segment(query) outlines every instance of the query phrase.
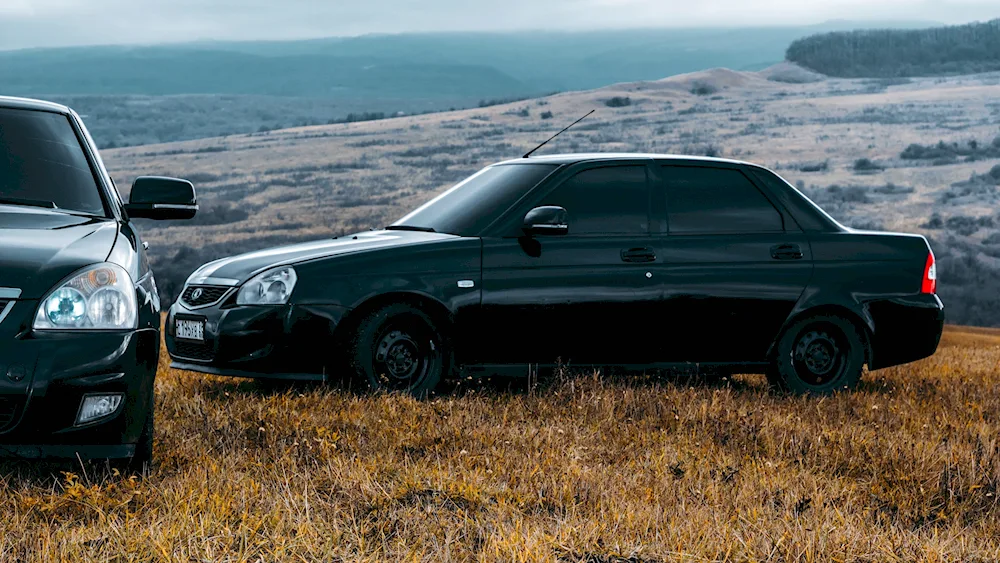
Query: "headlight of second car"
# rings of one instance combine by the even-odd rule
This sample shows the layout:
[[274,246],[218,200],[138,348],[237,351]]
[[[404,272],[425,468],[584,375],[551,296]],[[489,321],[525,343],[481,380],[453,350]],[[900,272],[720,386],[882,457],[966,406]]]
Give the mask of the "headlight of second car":
[[37,330],[124,330],[137,328],[137,307],[136,292],[129,274],[118,265],[107,263],[92,265],[77,272],[58,286],[41,300],[32,327]]
[[287,266],[266,271],[252,278],[241,287],[237,295],[237,305],[277,305],[286,304],[296,284],[297,276],[294,268]]

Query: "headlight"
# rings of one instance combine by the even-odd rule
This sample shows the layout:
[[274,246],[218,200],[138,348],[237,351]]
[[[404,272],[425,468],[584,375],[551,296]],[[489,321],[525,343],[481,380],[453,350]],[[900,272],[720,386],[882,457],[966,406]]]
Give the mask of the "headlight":
[[74,274],[41,300],[33,325],[35,330],[113,330],[134,329],[137,325],[137,311],[136,292],[129,274],[121,267],[109,262],[88,267]]
[[240,289],[237,295],[237,305],[273,305],[286,304],[295,286],[297,279],[296,271],[291,267],[279,267],[259,274],[244,284]]

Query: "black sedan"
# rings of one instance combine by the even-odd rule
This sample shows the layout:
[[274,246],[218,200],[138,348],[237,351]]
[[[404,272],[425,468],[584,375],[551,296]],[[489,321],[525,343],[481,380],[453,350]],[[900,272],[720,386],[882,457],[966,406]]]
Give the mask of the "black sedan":
[[424,395],[457,370],[494,372],[507,366],[541,365],[690,366],[712,372],[765,373],[773,385],[798,393],[823,394],[856,386],[865,364],[874,370],[920,359],[935,353],[943,328],[943,305],[937,296],[935,258],[924,236],[857,231],[838,223],[782,178],[758,165],[721,159],[633,154],[594,154],[522,158],[490,165],[384,229],[250,253],[205,264],[191,275],[168,317],[166,340],[174,367],[206,373],[261,378],[324,379],[358,375],[373,388]]
[[0,356],[0,455],[31,458],[88,458],[123,460],[139,468],[151,459],[152,449],[154,380],[160,349],[160,302],[141,238],[133,227],[132,218],[179,219],[193,216],[197,208],[192,184],[171,178],[143,177],[135,180],[128,204],[122,202],[81,119],[67,107],[43,102],[0,97]]

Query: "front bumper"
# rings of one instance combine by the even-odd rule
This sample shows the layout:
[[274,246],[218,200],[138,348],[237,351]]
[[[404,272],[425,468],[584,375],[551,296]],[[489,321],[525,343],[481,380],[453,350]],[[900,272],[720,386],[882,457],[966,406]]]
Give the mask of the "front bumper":
[[[62,333],[36,333],[29,330],[26,323],[37,305],[37,301],[19,301],[0,327],[0,456],[30,458],[127,458],[133,455],[153,403],[154,382],[159,354],[159,332],[153,328],[124,332]],[[75,421],[84,395],[95,393],[123,393],[125,398],[112,416],[77,427]]]
[[[336,327],[349,311],[346,307],[330,305],[245,306],[219,305],[201,308],[189,308],[179,299],[171,308],[166,319],[165,340],[172,368],[217,375],[254,378],[323,381],[339,359],[334,341]],[[204,342],[177,338],[176,331],[177,320],[189,320],[204,324]]]
[[869,369],[880,369],[911,362],[931,356],[935,353],[940,342],[945,318],[944,306],[936,294],[920,294],[907,297],[875,302],[868,306],[868,311],[872,318],[875,328],[872,338]]

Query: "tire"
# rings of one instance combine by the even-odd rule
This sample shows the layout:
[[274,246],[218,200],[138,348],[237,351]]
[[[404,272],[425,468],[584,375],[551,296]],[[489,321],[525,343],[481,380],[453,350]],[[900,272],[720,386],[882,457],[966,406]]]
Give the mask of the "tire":
[[152,465],[154,429],[154,415],[151,401],[150,409],[135,448],[133,456],[128,458],[113,460],[108,460],[108,467],[116,470],[127,475],[137,475],[141,476],[151,469]]
[[153,446],[155,425],[153,408],[151,406],[145,423],[130,464],[131,468],[137,471],[144,471],[151,467],[153,456]]
[[855,389],[861,379],[865,358],[865,338],[853,322],[835,315],[817,315],[797,321],[782,334],[777,343],[775,354],[767,371],[767,378],[772,387],[799,395],[830,395],[840,391]]
[[370,391],[403,392],[418,398],[425,398],[435,390],[442,379],[450,370],[452,362],[450,346],[430,316],[418,308],[405,303],[395,303],[383,307],[369,314],[359,325],[351,346],[351,366],[359,381],[366,384]]

